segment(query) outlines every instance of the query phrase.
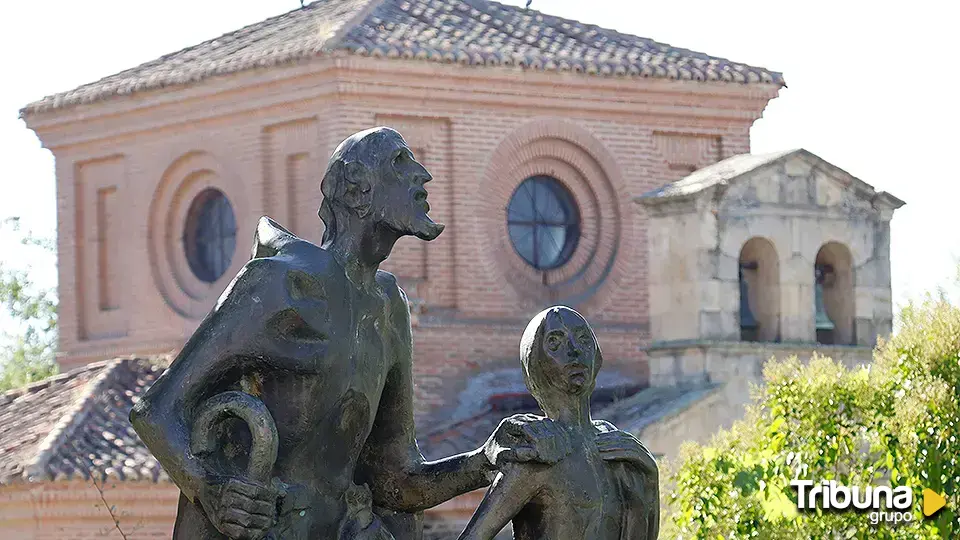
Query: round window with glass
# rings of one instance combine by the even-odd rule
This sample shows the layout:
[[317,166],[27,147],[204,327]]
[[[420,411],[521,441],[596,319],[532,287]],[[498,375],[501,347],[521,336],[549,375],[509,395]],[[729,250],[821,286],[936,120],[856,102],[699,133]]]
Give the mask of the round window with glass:
[[580,219],[577,205],[571,193],[560,181],[548,176],[536,176],[525,179],[515,190],[508,204],[507,211],[508,233],[512,244],[518,255],[537,270],[547,270],[560,267],[570,259],[576,247],[580,234]]
[[212,188],[208,188],[201,192],[192,202],[188,211],[184,232],[183,243],[189,267],[196,277],[205,282],[212,283],[218,280],[229,269],[236,247],[236,235],[237,229],[233,207],[222,191]]

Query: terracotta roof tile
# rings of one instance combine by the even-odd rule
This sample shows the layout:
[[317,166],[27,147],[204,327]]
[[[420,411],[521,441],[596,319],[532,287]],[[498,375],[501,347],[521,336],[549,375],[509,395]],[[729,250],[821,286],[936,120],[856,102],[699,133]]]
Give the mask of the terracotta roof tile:
[[[598,420],[605,420],[625,431],[638,434],[647,426],[706,396],[714,387],[704,386],[665,387],[628,390],[626,396],[620,398],[614,390],[605,395],[594,394],[592,405],[593,417]],[[504,418],[516,414],[543,414],[530,394],[522,395],[493,397],[486,409],[468,418],[442,425],[425,432],[419,439],[421,451],[429,459],[436,459],[475,449],[485,442]]]
[[719,388],[718,384],[702,383],[668,387],[654,387],[646,389],[624,399],[615,401],[597,411],[594,416],[597,419],[608,421],[622,430],[638,436],[648,426],[676,414],[711,394]]
[[120,480],[145,479],[155,481],[168,479],[160,466],[138,438],[127,418],[130,408],[163,370],[155,359],[123,359],[95,363],[0,396],[0,485],[24,481],[58,480],[79,477],[87,479],[94,473]]
[[214,76],[276,65],[340,51],[366,56],[405,59],[480,66],[509,66],[541,71],[571,72],[602,76],[641,77],[785,85],[782,74],[600,27],[485,0],[318,0],[303,8],[280,15],[71,90],[28,104],[22,114],[88,103],[140,91],[190,83]]
[[[0,486],[25,481],[36,482],[77,478],[89,479],[92,474],[118,480],[170,481],[167,475],[137,436],[128,420],[129,410],[163,371],[162,362],[155,359],[122,359],[95,363],[0,396]],[[520,413],[541,414],[535,402],[529,394],[502,394],[489,397],[486,409],[467,418],[435,427],[422,433],[418,441],[425,456],[433,460],[480,447],[504,417]],[[594,417],[610,421],[622,429],[636,433],[648,424],[701,397],[705,390],[701,388],[653,388],[641,390],[632,387],[600,390],[594,396]]]
[[14,476],[22,475],[25,468],[32,464],[58,420],[70,412],[88,384],[103,369],[104,365],[91,365],[83,368],[14,390],[0,395],[0,483]]

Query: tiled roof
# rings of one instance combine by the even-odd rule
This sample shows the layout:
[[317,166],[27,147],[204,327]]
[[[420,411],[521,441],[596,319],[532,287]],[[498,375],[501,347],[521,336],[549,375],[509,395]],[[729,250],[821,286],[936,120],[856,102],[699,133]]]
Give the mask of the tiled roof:
[[[136,434],[128,419],[129,410],[162,372],[164,359],[120,359],[94,363],[31,385],[0,395],[0,485],[79,478],[90,479],[92,475],[120,480],[170,481],[167,475]],[[596,418],[610,421],[622,429],[637,433],[645,426],[700,398],[706,390],[702,388],[599,389],[594,395],[593,405]],[[477,448],[488,438],[503,418],[518,413],[541,413],[530,394],[493,395],[486,410],[467,418],[428,430],[418,440],[425,457],[434,459]]]
[[686,196],[693,195],[713,186],[726,184],[731,180],[759,168],[772,163],[797,151],[790,150],[765,154],[742,154],[733,156],[695,171],[680,180],[666,185],[641,195],[639,199],[654,200],[672,198],[680,198]]
[[710,383],[671,387],[659,387],[649,388],[624,399],[615,401],[597,412],[594,418],[612,423],[619,429],[638,435],[648,426],[680,412],[716,391],[719,386]]
[[[427,459],[436,459],[475,449],[482,445],[494,431],[502,419],[512,415],[525,413],[543,415],[531,395],[518,395],[509,397],[502,396],[493,400],[487,409],[471,417],[434,428],[419,438],[420,448]],[[705,385],[696,387],[666,387],[648,388],[633,392],[623,399],[598,399],[595,393],[592,405],[593,419],[611,422],[620,429],[637,435],[646,426],[687,407],[691,403],[703,398],[713,389]]]
[[122,359],[94,363],[31,385],[0,395],[0,485],[26,481],[64,480],[74,478],[88,479],[94,474],[120,480],[168,480],[159,464],[141,442],[128,421],[129,410],[138,398],[163,370],[155,359]]
[[801,157],[817,167],[831,172],[836,176],[844,179],[845,183],[852,186],[859,196],[867,200],[876,200],[895,209],[903,206],[905,202],[885,191],[876,191],[873,186],[855,177],[803,148],[757,155],[751,154],[742,154],[733,156],[695,171],[683,178],[641,195],[635,199],[646,204],[656,204],[663,201],[680,199],[693,197],[707,189],[718,185],[723,186],[746,174],[766,166],[781,163],[795,156]]
[[303,8],[280,15],[77,88],[33,102],[22,111],[28,113],[88,103],[140,91],[190,83],[213,76],[272,66],[341,51],[358,55],[483,66],[512,66],[541,71],[574,72],[605,76],[638,77],[784,85],[782,74],[575,21],[485,0],[318,0]]

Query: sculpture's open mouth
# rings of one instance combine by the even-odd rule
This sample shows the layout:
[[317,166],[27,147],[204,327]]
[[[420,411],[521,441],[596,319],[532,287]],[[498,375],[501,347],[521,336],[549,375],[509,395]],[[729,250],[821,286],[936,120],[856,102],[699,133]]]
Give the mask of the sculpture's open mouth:
[[582,364],[576,363],[567,365],[565,369],[568,380],[572,383],[578,386],[585,384],[587,380],[588,372],[588,367]]
[[427,191],[423,189],[418,189],[414,194],[414,201],[419,204],[425,213],[430,211],[430,206],[426,199],[427,199]]
[[443,231],[444,226],[433,221],[433,219],[429,216],[430,206],[426,199],[428,195],[427,191],[422,187],[418,187],[412,192],[413,206],[421,211],[422,214],[411,216],[413,220],[412,227],[408,232],[416,236],[421,239],[429,241],[437,237]]

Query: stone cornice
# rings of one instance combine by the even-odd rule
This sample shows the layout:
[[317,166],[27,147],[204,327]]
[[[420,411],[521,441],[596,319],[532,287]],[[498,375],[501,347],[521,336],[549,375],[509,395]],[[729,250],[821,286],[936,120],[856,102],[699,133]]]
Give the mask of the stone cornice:
[[484,69],[470,66],[425,64],[413,61],[384,61],[375,59],[351,57],[338,60],[343,82],[353,81],[352,94],[373,96],[386,95],[394,97],[397,89],[413,93],[412,98],[429,97],[430,101],[447,99],[457,102],[463,101],[525,107],[533,100],[540,107],[555,105],[545,100],[559,100],[555,106],[565,109],[678,115],[688,115],[734,119],[757,119],[768,101],[778,95],[779,88],[774,85],[740,85],[656,79],[625,79],[586,77],[575,74],[556,74],[527,71],[520,68]]
[[[81,366],[93,361],[97,361],[107,358],[113,359],[123,357],[128,357],[125,338],[94,340],[70,344],[57,353],[58,360],[61,370],[70,370]],[[138,341],[138,356],[151,355],[174,355],[181,349],[188,337],[148,341]],[[69,358],[70,362],[64,363],[64,358]]]
[[812,205],[793,205],[781,203],[763,203],[754,207],[734,207],[725,209],[719,213],[718,217],[723,221],[730,219],[741,219],[747,217],[804,218],[833,220],[849,222],[854,215],[880,217],[880,211],[874,208],[857,208],[850,210],[834,207],[824,207]]
[[[818,170],[869,206],[854,208],[853,213],[876,215],[883,221],[890,221],[893,211],[903,206],[905,202],[885,191],[876,191],[873,186],[804,149],[798,149],[776,154],[767,161],[742,170],[733,175],[720,179],[704,178],[704,171],[711,171],[711,166],[693,173],[687,177],[657,190],[635,197],[634,201],[649,207],[654,215],[667,215],[681,213],[689,209],[703,210],[710,206],[712,210],[719,210],[721,219],[727,216],[732,208],[736,217],[749,216],[806,217],[844,220],[849,221],[851,211],[837,208],[827,208],[812,204],[804,205],[763,202],[759,206],[721,205],[721,200],[727,188],[744,178],[760,175],[775,175],[778,168],[791,159],[803,160],[811,169]],[[746,157],[765,158],[761,156],[734,156],[714,165],[718,167],[733,167],[729,161]],[[671,187],[677,188],[668,193],[663,191]],[[695,178],[699,183],[691,181]]]
[[[518,327],[522,328],[529,322],[529,318],[490,318],[461,316],[454,312],[439,309],[437,314],[431,310],[419,315],[418,329],[424,331],[439,330],[444,331],[457,328],[481,327],[490,330],[496,330],[515,331]],[[622,322],[597,320],[591,323],[595,331],[607,333],[649,334],[649,324],[645,322]]]
[[646,206],[651,215],[658,217],[696,213],[703,213],[708,203],[716,199],[717,192],[723,190],[726,186],[716,186],[694,193],[662,198],[638,196],[633,198],[633,202]]
[[387,97],[416,105],[424,102],[530,108],[580,114],[612,114],[621,117],[688,117],[720,127],[733,123],[748,125],[760,117],[768,101],[778,95],[778,86],[651,79],[620,79],[525,71],[520,68],[483,68],[453,64],[436,65],[413,61],[352,57],[328,57],[282,66],[222,76],[191,85],[149,91],[56,111],[30,113],[23,116],[28,127],[36,132],[47,149],[59,148],[245,114],[261,113],[265,110],[322,98],[354,99],[359,98],[381,99]]
[[868,346],[854,345],[826,345],[813,342],[753,342],[698,339],[683,340],[655,341],[642,349],[647,353],[660,353],[693,349],[713,349],[749,353],[759,351],[782,352],[803,351],[814,352],[828,357],[833,353],[841,353],[854,351],[869,352],[874,349]]

